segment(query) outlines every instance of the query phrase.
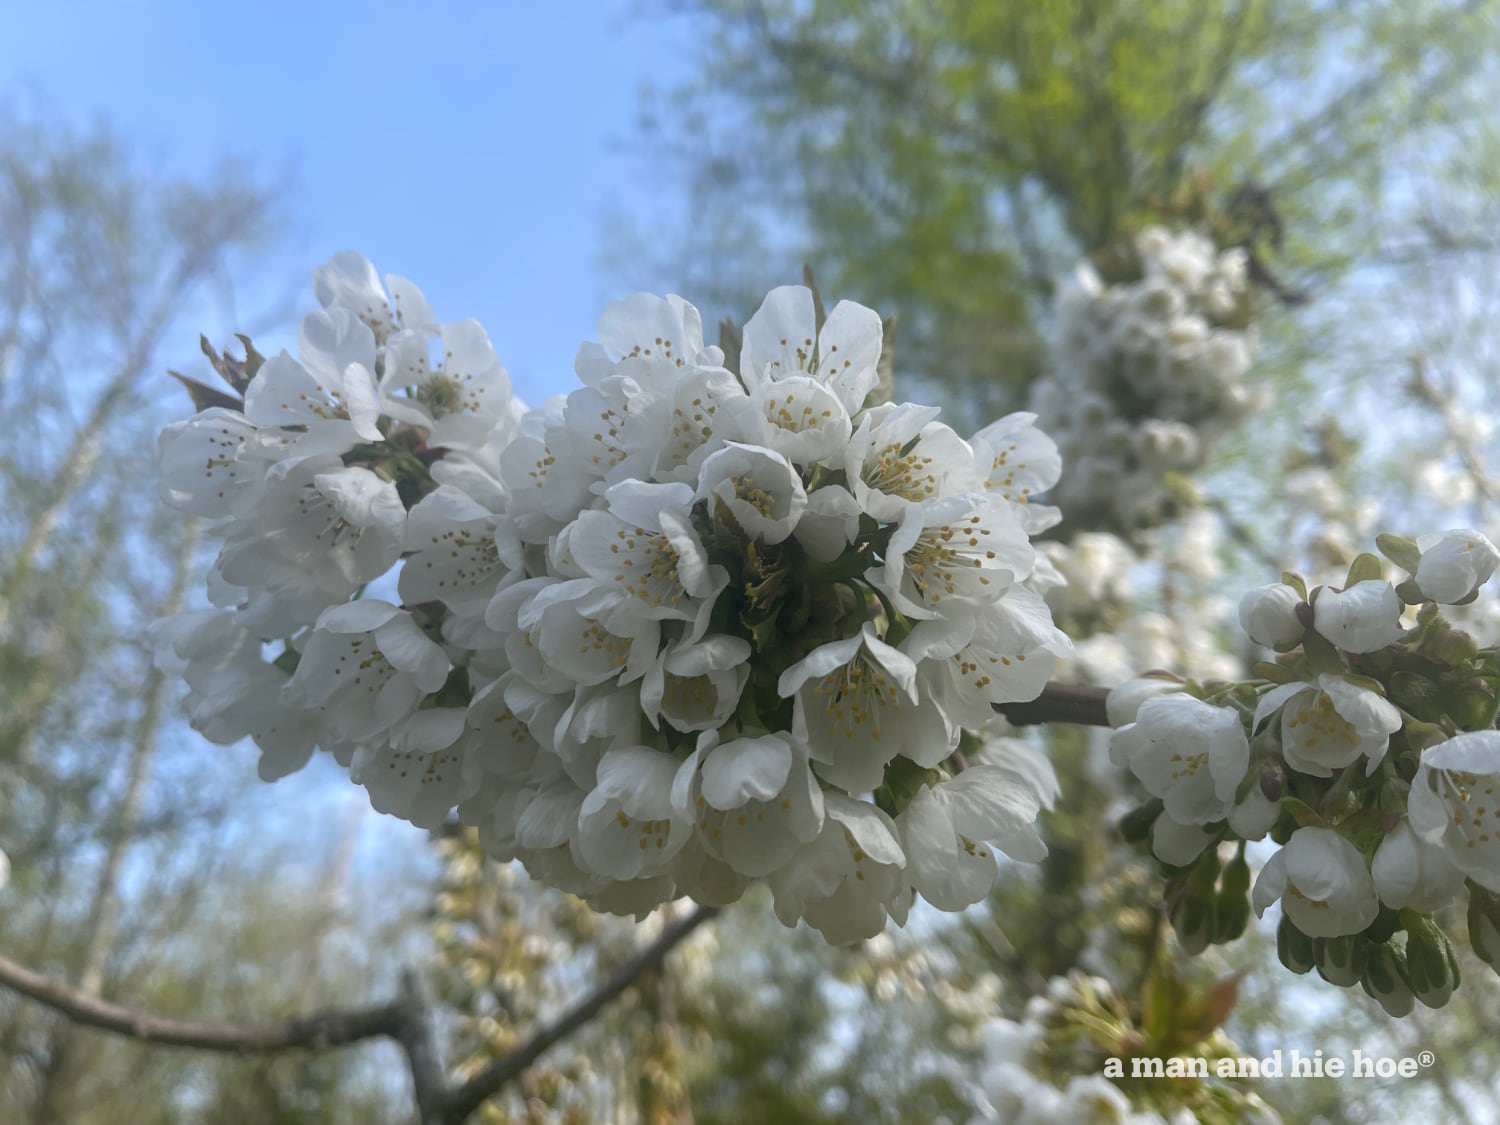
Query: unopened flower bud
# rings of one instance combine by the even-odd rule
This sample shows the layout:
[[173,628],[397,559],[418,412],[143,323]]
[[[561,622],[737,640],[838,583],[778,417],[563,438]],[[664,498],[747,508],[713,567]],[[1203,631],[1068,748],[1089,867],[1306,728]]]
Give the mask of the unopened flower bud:
[[1305,974],[1313,968],[1316,962],[1314,939],[1299,930],[1284,914],[1277,928],[1277,950],[1278,958],[1287,969],[1296,974]]
[[1293,588],[1281,583],[1274,583],[1255,588],[1246,593],[1239,603],[1239,620],[1242,628],[1254,643],[1279,650],[1289,648],[1301,640],[1305,627],[1298,617],[1297,608],[1302,599]]
[[1439,1008],[1446,1004],[1459,983],[1459,969],[1450,940],[1433,922],[1429,915],[1407,920],[1408,939],[1406,948],[1410,986],[1419,1001],[1428,1007]]
[[1330,983],[1340,987],[1351,987],[1360,981],[1368,963],[1368,942],[1363,934],[1354,934],[1333,938],[1318,939],[1314,944],[1315,961],[1319,974]]
[[1403,631],[1399,618],[1403,608],[1401,600],[1389,582],[1370,579],[1358,582],[1342,591],[1324,587],[1314,605],[1314,622],[1316,631],[1344,652],[1360,654],[1374,652],[1400,639]]
[[1370,947],[1368,961],[1361,983],[1366,993],[1376,1000],[1389,1015],[1399,1018],[1409,1015],[1415,1004],[1415,997],[1409,981],[1409,972],[1405,954],[1387,941]]
[[1418,540],[1422,555],[1414,578],[1426,598],[1441,604],[1453,604],[1465,601],[1491,577],[1500,561],[1500,550],[1484,535],[1472,529],[1458,529],[1435,536],[1425,536]]

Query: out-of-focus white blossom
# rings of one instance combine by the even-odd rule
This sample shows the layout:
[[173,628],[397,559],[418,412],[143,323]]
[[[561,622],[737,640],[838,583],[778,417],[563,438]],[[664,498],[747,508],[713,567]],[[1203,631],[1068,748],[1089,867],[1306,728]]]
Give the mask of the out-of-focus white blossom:
[[1469,597],[1492,576],[1500,560],[1500,550],[1482,533],[1469,529],[1458,529],[1437,535],[1418,538],[1417,545],[1422,552],[1415,576],[1418,585],[1426,597],[1440,604],[1453,604]]

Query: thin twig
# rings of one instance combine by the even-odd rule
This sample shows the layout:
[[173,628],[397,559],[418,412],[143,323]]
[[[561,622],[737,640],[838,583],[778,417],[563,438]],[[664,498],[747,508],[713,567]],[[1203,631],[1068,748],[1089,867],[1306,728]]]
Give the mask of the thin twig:
[[342,1046],[373,1037],[395,1034],[399,1003],[360,1009],[330,1011],[274,1023],[255,1025],[198,1022],[164,1017],[100,999],[33,971],[0,955],[0,984],[53,1009],[78,1024],[161,1045],[224,1051],[264,1052],[298,1048],[325,1048]]
[[540,1030],[525,1043],[491,1064],[447,1095],[443,1100],[441,1121],[455,1125],[465,1119],[539,1058],[546,1050],[590,1021],[603,1008],[627,989],[642,972],[657,967],[671,950],[696,929],[718,913],[717,908],[699,906],[688,916],[667,926],[653,942],[619,966],[607,980],[556,1021]]

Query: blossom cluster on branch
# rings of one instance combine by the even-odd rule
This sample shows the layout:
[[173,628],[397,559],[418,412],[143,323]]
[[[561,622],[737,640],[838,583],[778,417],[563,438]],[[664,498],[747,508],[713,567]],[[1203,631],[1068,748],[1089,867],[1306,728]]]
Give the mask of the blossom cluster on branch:
[[874,402],[883,326],[874,311],[844,301],[827,314],[807,287],[775,289],[744,327],[737,358],[704,342],[699,312],[680,298],[638,294],[609,307],[574,365],[582,386],[540,409],[525,411],[477,321],[438,322],[418,288],[346,252],[315,272],[319,308],[301,322],[297,355],[210,356],[233,395],[190,384],[202,412],[165,430],[159,443],[164,498],[209,521],[222,544],[209,578],[210,607],[161,622],[156,639],[187,682],[192,724],[213,742],[254,739],[268,780],[300,768],[319,746],[344,763],[378,809],[433,828],[456,811],[491,853],[608,911],[640,914],[678,895],[722,905],[765,878],[784,922],[807,921],[834,941],[867,937],[904,916],[917,893],[945,911],[978,902],[996,873],[993,847],[1022,860],[1045,853],[1033,821],[1055,790],[1045,763],[999,754],[961,770],[960,737],[990,725],[993,705],[1035,698],[1069,644],[1030,582],[1036,558],[1029,537],[1057,521],[1057,511],[1030,501],[1057,483],[1060,457],[1031,414],[1012,414],[964,440],[924,405]]
[[[1176,934],[1190,952],[1240,936],[1249,917],[1281,902],[1277,949],[1284,965],[1341,986],[1359,984],[1391,1014],[1404,1016],[1418,1002],[1439,1008],[1458,984],[1458,968],[1450,938],[1436,917],[1468,890],[1468,943],[1491,966],[1500,965],[1500,732],[1494,729],[1500,690],[1500,649],[1484,647],[1444,618],[1444,608],[1472,602],[1500,562],[1500,551],[1478,531],[1462,529],[1415,540],[1380,536],[1380,551],[1411,577],[1393,586],[1375,555],[1356,557],[1342,586],[1308,589],[1297,574],[1248,592],[1240,604],[1240,622],[1253,642],[1277,652],[1276,661],[1258,663],[1256,681],[1197,684],[1156,677],[1133,681],[1111,692],[1112,756],[1131,771],[1153,798],[1124,818],[1126,836],[1148,844],[1168,877],[1167,904]],[[1245,843],[1269,838],[1279,845],[1252,884]]]
[[1033,386],[1031,406],[1057,442],[1068,470],[1051,496],[1073,523],[1129,531],[1161,523],[1180,504],[1173,488],[1190,487],[1185,475],[1202,467],[1214,442],[1249,417],[1259,403],[1245,379],[1255,353],[1246,254],[1241,248],[1220,252],[1204,234],[1149,226],[1133,242],[1137,279],[1107,285],[1091,265],[1080,266],[1072,282],[1059,289],[1054,308],[1052,371]]

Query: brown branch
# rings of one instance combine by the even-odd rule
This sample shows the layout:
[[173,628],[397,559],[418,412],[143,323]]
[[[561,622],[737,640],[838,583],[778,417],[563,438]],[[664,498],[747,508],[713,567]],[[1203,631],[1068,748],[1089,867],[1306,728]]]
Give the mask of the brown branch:
[[0,984],[53,1010],[77,1024],[159,1045],[231,1052],[266,1052],[302,1048],[327,1050],[382,1036],[397,1041],[405,1052],[412,1075],[414,1098],[422,1125],[458,1125],[534,1063],[547,1050],[589,1022],[646,971],[659,967],[669,952],[698,927],[718,913],[717,908],[700,906],[687,916],[668,925],[656,939],[622,964],[602,983],[556,1021],[461,1085],[448,1088],[429,1022],[428,1005],[414,973],[404,973],[397,1001],[368,1008],[321,1012],[276,1023],[253,1025],[196,1022],[169,1018],[112,1003],[31,970],[0,955]]
[[440,1121],[453,1125],[461,1122],[518,1076],[552,1046],[593,1019],[603,1008],[627,989],[641,973],[659,966],[669,952],[693,931],[718,913],[715,907],[698,906],[690,915],[668,925],[654,941],[618,967],[609,978],[556,1021],[540,1030],[529,1041],[497,1060],[443,1098]]
[[367,1038],[394,1034],[401,1008],[399,1003],[361,1009],[330,1011],[270,1024],[248,1025],[189,1021],[163,1017],[103,1000],[33,971],[0,955],[0,984],[53,1009],[78,1024],[161,1045],[223,1051],[265,1052],[295,1048],[324,1048],[344,1046]]
[[995,705],[994,709],[1014,725],[1021,726],[1049,723],[1065,723],[1105,727],[1111,726],[1106,709],[1108,689],[1086,685],[1049,683],[1038,698],[1032,701]]

